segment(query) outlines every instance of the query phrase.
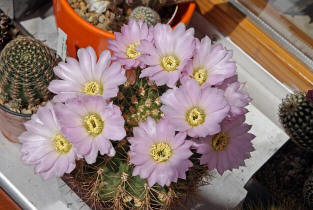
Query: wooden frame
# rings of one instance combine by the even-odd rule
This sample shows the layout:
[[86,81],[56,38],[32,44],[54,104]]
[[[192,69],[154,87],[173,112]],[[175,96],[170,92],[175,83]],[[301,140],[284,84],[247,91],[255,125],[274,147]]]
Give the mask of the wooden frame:
[[221,32],[229,36],[231,40],[246,52],[250,56],[274,76],[282,82],[286,84],[293,89],[297,89],[303,91],[313,89],[313,71],[306,65],[269,36],[260,28],[256,25],[226,0],[196,0],[198,7],[198,11]]

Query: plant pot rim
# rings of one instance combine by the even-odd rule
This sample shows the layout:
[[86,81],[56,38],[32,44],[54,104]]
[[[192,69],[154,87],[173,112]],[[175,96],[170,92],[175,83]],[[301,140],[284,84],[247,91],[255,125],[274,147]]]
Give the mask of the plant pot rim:
[[[109,38],[111,39],[115,39],[115,37],[114,33],[109,32],[105,30],[99,28],[92,24],[87,21],[74,11],[74,10],[70,5],[67,0],[60,0],[61,4],[62,5],[64,9],[68,11],[68,14],[72,15],[75,20],[81,23],[84,28],[87,28],[94,33],[96,33]],[[182,17],[181,22],[185,24],[190,20],[192,15],[194,11],[196,6],[195,2],[190,2],[188,3],[184,3],[189,5],[186,12],[184,16]],[[174,12],[173,15],[169,21],[170,22],[174,19],[179,9],[179,3],[176,7]],[[176,25],[172,27],[175,28]]]
[[0,109],[3,111],[16,116],[25,118],[29,118],[33,115],[31,114],[26,114],[15,112],[4,106],[0,104]]

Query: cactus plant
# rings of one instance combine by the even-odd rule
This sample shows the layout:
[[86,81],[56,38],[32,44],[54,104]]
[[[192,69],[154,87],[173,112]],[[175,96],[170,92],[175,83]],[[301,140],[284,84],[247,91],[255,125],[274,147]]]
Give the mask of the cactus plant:
[[313,150],[313,102],[308,100],[305,93],[298,92],[293,94],[288,95],[282,102],[279,108],[279,113],[280,121],[285,130],[292,140],[300,146],[305,149],[312,152]]
[[311,173],[313,164],[313,153],[303,151],[303,149],[299,147],[292,141],[288,141],[285,145],[277,151],[275,155],[271,157],[269,161],[256,173],[255,178],[259,181],[261,185],[265,187],[275,200],[281,201],[286,200],[294,202],[296,204],[303,204],[303,200],[301,195],[304,183],[307,178]]
[[21,36],[9,42],[3,50],[0,55],[0,104],[6,106],[13,111],[18,112],[25,110],[28,114],[30,110],[35,112],[38,105],[43,102],[47,101],[52,98],[52,93],[49,92],[47,88],[49,83],[54,77],[53,68],[57,63],[57,59],[55,53],[49,48],[41,42],[30,37]]
[[313,172],[308,178],[305,183],[303,189],[303,193],[305,204],[309,207],[313,208]]
[[130,6],[132,7],[139,6],[144,6],[152,8],[155,10],[157,10],[161,8],[161,7],[168,6],[181,3],[190,2],[195,0],[125,0],[125,3]]
[[7,15],[3,14],[5,13],[0,13],[0,49],[1,49],[6,45],[9,40],[9,24],[10,20]]
[[191,198],[196,191],[198,187],[208,183],[203,178],[207,173],[207,167],[195,162],[200,160],[196,157],[191,158],[195,165],[188,171],[186,180],[179,179],[177,183],[175,183],[168,187],[166,186],[162,187],[159,185],[149,186],[146,180],[142,179],[138,176],[132,176],[133,166],[127,160],[127,156],[126,151],[128,146],[126,140],[121,142],[116,146],[117,150],[116,156],[112,159],[104,156],[98,158],[96,164],[92,165],[88,165],[81,160],[78,165],[71,175],[65,175],[63,178],[68,185],[79,193],[81,198],[93,209],[112,209],[116,210],[131,209],[163,209],[168,210],[183,204],[181,202]]
[[152,26],[162,21],[158,13],[152,9],[148,7],[140,6],[138,7],[136,7],[131,13],[129,18],[134,19],[138,21],[138,20],[142,20],[142,21],[147,23],[149,25],[147,26]]
[[[129,151],[129,142],[125,139],[115,144],[116,154],[113,158],[106,156],[99,156],[97,162],[92,165],[88,165],[83,161],[79,161],[77,166],[71,175],[65,175],[64,179],[73,189],[77,191],[85,202],[93,209],[114,209],[118,210],[129,209],[173,209],[173,206],[177,206],[183,200],[195,193],[200,185],[207,184],[207,180],[203,178],[207,176],[207,165],[200,165],[199,154],[194,154],[191,158],[194,166],[188,171],[186,180],[180,179],[168,187],[157,185],[150,187],[145,179],[142,179],[138,176],[132,176],[134,166],[129,161],[127,151]],[[159,100],[159,96],[166,91],[167,87],[158,87],[154,84],[150,83],[147,78],[139,78],[140,73],[139,69],[134,71],[136,75],[134,81],[128,81],[124,84],[120,86],[118,96],[112,101],[117,105],[119,105],[125,119],[125,128],[127,132],[127,136],[132,136],[132,128],[138,126],[139,121],[145,121],[148,115],[156,120],[160,119],[162,115],[160,108],[161,104]]]

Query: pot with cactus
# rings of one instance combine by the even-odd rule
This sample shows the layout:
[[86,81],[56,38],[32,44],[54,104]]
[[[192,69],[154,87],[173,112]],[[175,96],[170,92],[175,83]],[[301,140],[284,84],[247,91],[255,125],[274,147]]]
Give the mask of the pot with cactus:
[[279,107],[279,116],[282,126],[290,137],[290,140],[264,165],[255,176],[270,192],[277,201],[287,200],[291,201],[304,209],[312,209],[313,205],[313,139],[313,91],[311,90],[307,92],[297,92],[287,95],[283,100]]
[[188,23],[195,9],[195,3],[191,0],[54,0],[53,3],[57,26],[64,31],[67,36],[66,44],[67,48],[67,56],[76,57],[77,49],[88,46],[92,46],[95,50],[98,57],[102,51],[108,47],[108,40],[115,39],[114,32],[120,32],[121,26],[129,21],[129,19],[142,20],[150,25],[154,25],[161,22],[164,23],[168,23],[173,27],[182,22],[186,24]]
[[171,209],[184,206],[186,201],[190,201],[196,193],[199,186],[210,182],[210,171],[215,170],[220,174],[245,165],[245,161],[254,149],[252,143],[254,135],[249,132],[251,126],[245,123],[246,107],[251,100],[247,93],[243,90],[243,83],[238,82],[235,62],[231,60],[232,54],[221,45],[211,46],[211,41],[207,36],[200,40],[194,37],[194,30],[185,28],[185,24],[180,24],[174,29],[164,23],[150,26],[141,21],[130,20],[128,24],[123,26],[120,33],[116,33],[116,40],[110,40],[109,50],[103,50],[98,59],[95,51],[92,47],[80,48],[77,53],[78,60],[70,56],[53,68],[57,79],[51,81],[48,88],[54,95],[53,100],[40,108],[25,125],[27,130],[20,135],[22,159],[26,164],[35,165],[35,172],[45,179],[62,176],[66,183],[93,209]]
[[58,63],[54,52],[41,42],[30,37],[24,36],[20,36],[8,43],[0,53],[0,126],[2,134],[11,141],[18,142],[18,136],[25,131],[24,122],[30,119],[32,113],[35,113],[39,105],[44,103],[50,99],[54,95],[48,91],[48,83],[54,78],[53,67]]

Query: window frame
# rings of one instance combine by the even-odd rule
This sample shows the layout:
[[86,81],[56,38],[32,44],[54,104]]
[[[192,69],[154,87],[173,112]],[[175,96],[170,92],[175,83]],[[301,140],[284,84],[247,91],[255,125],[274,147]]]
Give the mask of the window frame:
[[251,20],[249,16],[240,11],[232,4],[235,1],[221,0],[196,0],[198,7],[198,12],[202,15],[221,32],[226,35],[237,45],[247,53],[251,57],[262,66],[270,73],[279,80],[293,89],[298,90],[305,91],[313,88],[313,70],[303,61],[293,54],[290,49],[280,42],[276,41],[271,35],[255,22]]

